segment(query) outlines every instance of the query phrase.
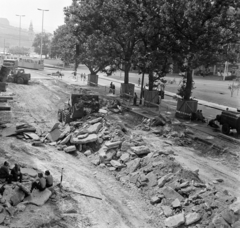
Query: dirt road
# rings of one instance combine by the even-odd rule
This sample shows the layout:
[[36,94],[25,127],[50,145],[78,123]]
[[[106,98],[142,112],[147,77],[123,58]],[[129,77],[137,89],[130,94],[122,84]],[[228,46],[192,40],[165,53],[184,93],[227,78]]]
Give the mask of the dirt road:
[[[60,179],[61,168],[64,168],[63,186],[73,191],[79,192],[103,198],[100,200],[93,199],[74,194],[63,194],[58,197],[56,202],[49,202],[41,208],[34,206],[28,207],[25,212],[16,216],[13,220],[11,224],[16,227],[59,227],[68,227],[129,228],[141,228],[164,227],[157,207],[150,205],[148,200],[135,188],[131,188],[118,182],[115,177],[106,169],[102,169],[93,165],[84,155],[80,153],[75,157],[48,145],[36,148],[25,142],[14,138],[6,138],[0,137],[0,142],[1,162],[8,159],[12,165],[17,161],[21,164],[34,167],[40,170],[50,169],[57,184]],[[67,85],[60,81],[38,75],[27,85],[23,85],[9,84],[8,92],[12,92],[16,95],[11,103],[12,111],[12,116],[0,114],[0,118],[10,120],[13,125],[18,122],[27,122],[35,126],[38,130],[45,131],[49,130],[57,121],[57,111],[67,100],[70,93],[79,90],[79,86]],[[217,178],[221,178],[225,181],[221,184],[222,188],[226,188],[231,192],[235,194],[240,185],[239,170],[239,166],[235,166],[235,171],[231,171],[232,164],[236,164],[236,158],[227,162],[222,155],[214,160],[209,156],[204,156],[193,148],[179,147],[171,147],[176,153],[175,159],[188,168],[194,170],[199,169],[200,176],[204,181],[210,182]],[[142,135],[151,148],[158,149],[163,148],[163,140],[147,132],[135,132]],[[70,214],[64,212],[70,209],[75,209],[77,213]]]
[[[41,208],[37,208],[38,213],[31,213],[31,208],[24,213],[17,216],[11,224],[21,227],[39,227],[43,222],[48,227],[53,227],[53,220],[61,227],[87,227],[110,228],[117,227],[121,228],[134,227],[138,228],[143,227],[160,227],[161,222],[158,217],[155,218],[150,214],[154,212],[154,208],[147,203],[136,190],[122,186],[107,170],[101,170],[101,168],[96,168],[84,155],[80,154],[76,157],[65,153],[47,145],[42,148],[34,148],[29,144],[15,138],[6,138],[0,137],[1,153],[1,161],[10,160],[11,165],[17,161],[23,165],[32,166],[40,170],[50,169],[53,174],[55,182],[60,182],[60,177],[61,169],[64,168],[63,188],[68,188],[72,191],[80,192],[102,198],[102,201],[72,194],[68,200],[60,198],[56,205],[48,204]],[[12,117],[8,116],[9,120],[11,119],[11,124],[24,121],[30,123],[40,130],[44,131],[51,128],[57,119],[57,108],[67,100],[68,95],[73,88],[55,80],[37,79],[31,81],[29,86],[25,85],[9,84],[8,92],[12,92],[16,95],[11,103],[12,109]],[[64,215],[64,211],[73,208],[77,210],[77,214],[69,215]],[[47,218],[43,216],[47,214]]]

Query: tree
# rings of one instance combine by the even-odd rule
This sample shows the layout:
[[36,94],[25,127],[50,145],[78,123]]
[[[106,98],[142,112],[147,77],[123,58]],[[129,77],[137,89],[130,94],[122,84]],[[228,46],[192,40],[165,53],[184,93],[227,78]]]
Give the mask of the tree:
[[[71,6],[64,9],[65,15],[66,15],[65,20],[66,25],[69,30],[69,32],[72,36],[76,38],[76,44],[75,59],[78,59],[78,63],[80,62],[86,65],[92,75],[96,75],[100,71],[104,70],[105,67],[112,64],[113,60],[111,52],[109,48],[108,49],[109,43],[109,39],[102,33],[98,30],[95,29],[91,23],[91,16],[93,9],[84,1],[80,1],[74,0]],[[81,4],[78,3],[81,2]]]
[[16,47],[13,47],[9,48],[9,53],[14,54],[28,55],[30,50],[29,48],[14,46]]
[[74,62],[75,58],[75,54],[76,50],[77,39],[72,33],[69,28],[66,24],[63,25],[58,27],[56,31],[54,31],[54,33],[53,38],[51,42],[51,57],[60,57],[61,59],[65,64],[65,65],[69,65],[70,63]]
[[171,0],[165,1],[161,11],[161,19],[165,28],[164,36],[171,42],[173,51],[175,54],[175,61],[180,65],[181,69],[187,72],[187,80],[183,98],[186,100],[190,99],[193,81],[192,74],[193,69],[205,64],[207,59],[213,58],[215,56],[219,55],[223,47],[223,45],[236,42],[238,38],[239,28],[239,18],[238,9],[240,5],[239,1],[235,0],[217,0],[213,1],[207,0]]
[[[46,56],[48,55],[50,51],[51,37],[52,35],[49,33],[43,33],[42,43],[42,54]],[[34,51],[38,54],[40,54],[41,52],[41,39],[42,33],[37,33],[35,37],[33,43]]]

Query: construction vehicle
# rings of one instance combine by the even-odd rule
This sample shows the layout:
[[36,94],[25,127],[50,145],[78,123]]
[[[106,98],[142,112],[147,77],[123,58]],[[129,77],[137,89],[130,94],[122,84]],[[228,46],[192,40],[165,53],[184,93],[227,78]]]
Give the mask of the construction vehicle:
[[229,135],[231,129],[236,129],[238,134],[240,134],[240,113],[238,112],[227,111],[223,111],[221,115],[217,115],[216,119],[222,126],[222,132],[227,135]]
[[7,82],[11,82],[19,84],[28,84],[28,83],[31,78],[31,74],[27,74],[24,69],[18,69],[16,70],[11,72],[11,73],[7,78]]
[[96,112],[98,112],[100,107],[99,103],[99,99],[98,95],[75,94],[74,94],[71,94],[70,97],[69,101],[67,103],[67,107],[58,110],[58,118],[59,122],[62,122],[66,124],[70,122],[75,120],[80,119],[88,114]]

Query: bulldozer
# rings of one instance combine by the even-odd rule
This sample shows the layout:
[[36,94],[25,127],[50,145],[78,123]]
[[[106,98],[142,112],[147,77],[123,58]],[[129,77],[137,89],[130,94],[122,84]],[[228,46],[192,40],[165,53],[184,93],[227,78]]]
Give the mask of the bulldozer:
[[75,94],[71,94],[66,106],[62,109],[58,109],[58,118],[59,122],[62,122],[66,124],[81,118],[91,113],[98,112],[100,107],[98,95]]
[[15,71],[13,71],[9,74],[7,78],[7,82],[11,82],[19,84],[28,84],[28,83],[31,78],[31,74],[27,74],[24,69],[18,69]]

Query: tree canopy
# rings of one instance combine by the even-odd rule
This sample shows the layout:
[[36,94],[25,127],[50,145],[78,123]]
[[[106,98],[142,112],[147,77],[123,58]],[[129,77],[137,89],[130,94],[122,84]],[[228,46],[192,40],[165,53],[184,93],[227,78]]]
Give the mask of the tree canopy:
[[[49,33],[43,33],[42,41],[42,54],[46,56],[50,53],[50,50],[51,36],[53,36]],[[33,43],[34,51],[38,54],[40,54],[41,52],[41,39],[42,33],[38,33],[37,35],[36,33]]]

